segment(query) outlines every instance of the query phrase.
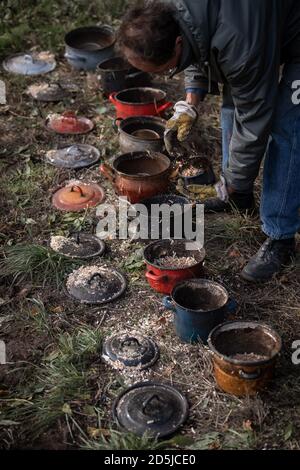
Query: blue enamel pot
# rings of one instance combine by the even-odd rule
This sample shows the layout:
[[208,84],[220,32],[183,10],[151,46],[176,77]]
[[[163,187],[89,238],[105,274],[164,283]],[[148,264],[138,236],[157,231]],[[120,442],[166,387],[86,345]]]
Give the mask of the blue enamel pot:
[[89,71],[96,70],[99,63],[111,58],[115,56],[114,47],[116,39],[114,30],[109,25],[103,25],[101,26],[95,26],[78,28],[67,33],[65,37],[65,57],[71,66],[76,69]]
[[166,308],[174,312],[174,325],[177,336],[183,341],[187,343],[195,343],[201,341],[206,343],[210,332],[218,325],[224,322],[229,314],[235,313],[237,306],[236,302],[230,298],[226,289],[221,285],[213,281],[204,279],[191,279],[179,283],[173,290],[170,296],[164,297],[163,303]]

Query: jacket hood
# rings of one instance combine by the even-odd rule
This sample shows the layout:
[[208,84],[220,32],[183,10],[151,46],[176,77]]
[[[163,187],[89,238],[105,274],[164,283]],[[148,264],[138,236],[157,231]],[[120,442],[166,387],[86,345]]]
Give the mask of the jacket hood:
[[[194,55],[200,64],[209,60],[211,40],[217,26],[218,13],[220,0],[169,0],[169,3],[173,5],[175,9],[175,18],[179,23],[182,30],[186,36],[193,50]],[[197,14],[195,17],[195,11]]]

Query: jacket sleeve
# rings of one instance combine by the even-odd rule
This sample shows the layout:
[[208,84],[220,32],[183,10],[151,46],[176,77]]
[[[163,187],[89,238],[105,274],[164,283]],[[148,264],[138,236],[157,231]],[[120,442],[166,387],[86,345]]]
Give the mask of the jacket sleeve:
[[[198,89],[203,91],[203,94],[207,94],[209,90],[209,81],[205,69],[199,65],[190,65],[184,72],[185,77],[184,82],[186,90],[191,89]],[[217,83],[213,81],[211,84],[211,93],[217,95],[219,94],[219,89]]]

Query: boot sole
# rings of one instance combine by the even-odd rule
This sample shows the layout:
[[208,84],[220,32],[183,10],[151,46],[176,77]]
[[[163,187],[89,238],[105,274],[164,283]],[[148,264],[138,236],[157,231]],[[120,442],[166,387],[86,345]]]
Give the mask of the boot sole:
[[271,280],[273,276],[267,279],[265,278],[257,278],[253,277],[247,273],[241,272],[241,278],[251,283],[262,283],[267,282]]

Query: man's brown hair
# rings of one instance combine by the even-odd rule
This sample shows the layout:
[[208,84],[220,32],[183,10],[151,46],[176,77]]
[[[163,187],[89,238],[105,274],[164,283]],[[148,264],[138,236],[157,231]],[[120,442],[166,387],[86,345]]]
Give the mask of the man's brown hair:
[[156,65],[161,65],[169,61],[174,55],[176,40],[180,33],[180,28],[173,15],[173,7],[165,2],[155,0],[149,1],[139,1],[127,11],[122,20],[118,35],[118,45],[121,50],[127,48],[143,60],[148,61]]

